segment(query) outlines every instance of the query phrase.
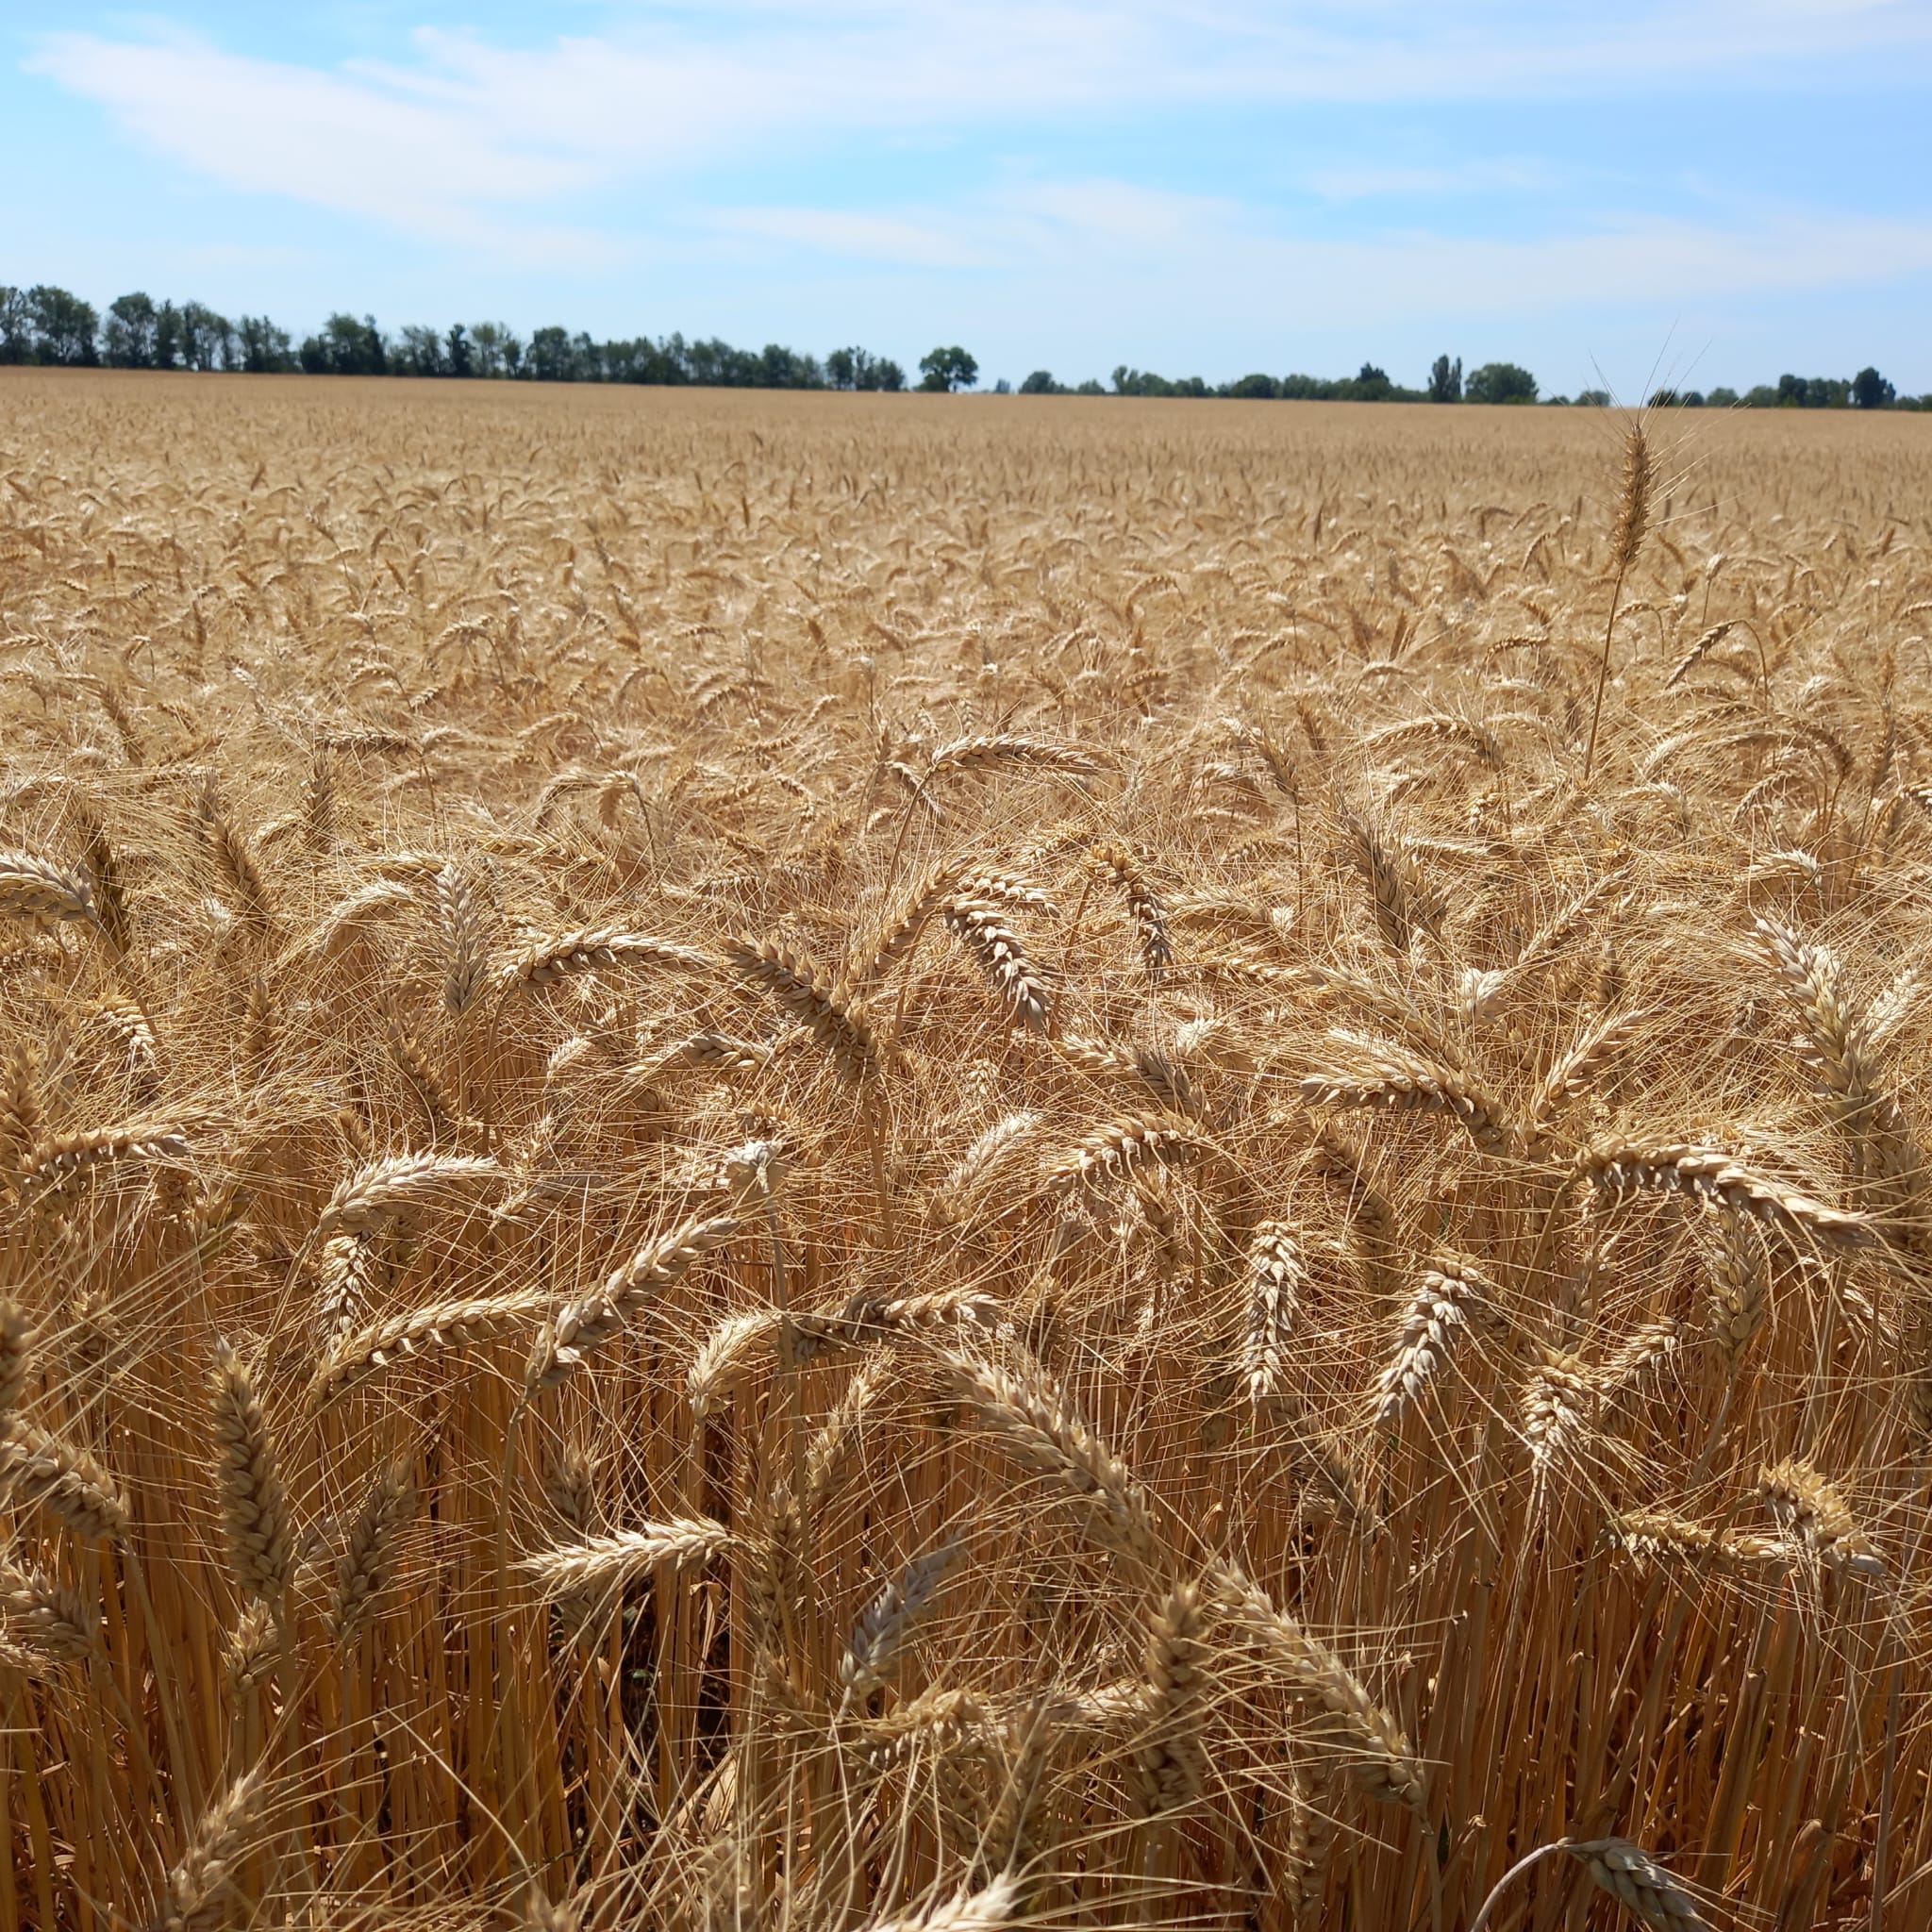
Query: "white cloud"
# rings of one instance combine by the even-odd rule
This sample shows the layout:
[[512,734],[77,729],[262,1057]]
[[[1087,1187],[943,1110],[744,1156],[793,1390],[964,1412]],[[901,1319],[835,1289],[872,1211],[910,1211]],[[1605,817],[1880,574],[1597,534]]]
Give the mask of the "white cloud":
[[[1829,0],[1644,0],[1608,16],[1599,5],[1485,3],[1446,9],[1419,0],[1328,5],[1158,0],[1112,7],[1070,0],[987,0],[967,18],[934,0],[842,0],[817,6],[730,0],[704,10],[632,8],[606,33],[513,48],[469,32],[418,31],[412,61],[355,62],[333,70],[239,56],[184,35],[146,40],[57,32],[40,40],[28,69],[99,105],[151,148],[231,187],[291,196],[456,242],[501,240],[491,210],[525,208],[675,168],[799,154],[884,136],[929,141],[974,127],[1049,138],[1084,115],[1124,116],[1208,105],[1534,96],[1645,87],[1747,86],[1753,77],[1932,46],[1932,8]],[[1342,195],[1385,192],[1370,171],[1337,171],[1326,191]]]
[[1932,223],[1773,211],[1740,226],[1655,218],[1609,220],[1518,240],[1405,231],[1345,239],[1287,232],[1262,211],[1227,200],[1170,194],[1107,179],[1016,185],[949,206],[904,207],[877,216],[797,208],[720,211],[719,227],[771,235],[829,256],[886,259],[941,272],[970,268],[960,284],[999,289],[1021,278],[1037,299],[1079,304],[1104,287],[1108,302],[1184,303],[1208,318],[1263,312],[1278,322],[1374,325],[1422,306],[1441,315],[1496,316],[1591,306],[1686,303],[1762,293],[1884,283],[1932,270]]
[[988,265],[992,258],[975,248],[962,232],[960,224],[824,209],[774,208],[742,208],[721,210],[710,218],[717,231],[794,245],[818,253],[925,268],[960,268]]
[[1341,202],[1378,198],[1441,197],[1542,191],[1554,186],[1554,172],[1545,164],[1529,160],[1478,160],[1440,167],[1365,166],[1319,170],[1309,177],[1308,186],[1324,200]]

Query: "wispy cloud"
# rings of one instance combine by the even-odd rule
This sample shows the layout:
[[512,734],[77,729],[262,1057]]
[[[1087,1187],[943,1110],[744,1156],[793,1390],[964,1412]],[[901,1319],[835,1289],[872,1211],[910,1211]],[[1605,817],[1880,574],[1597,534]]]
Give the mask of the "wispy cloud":
[[[458,230],[488,209],[528,206],[664,170],[831,148],[882,134],[926,140],[965,128],[1041,128],[1057,120],[1225,105],[1417,101],[1607,92],[1627,85],[1731,88],[1888,54],[1932,51],[1932,8],[1903,4],[1825,5],[1820,0],[1642,0],[1624,9],[1495,1],[1450,9],[1414,0],[1278,7],[1231,0],[1208,12],[1187,0],[1097,7],[1075,0],[988,0],[965,25],[955,8],[918,0],[889,8],[860,0],[813,7],[737,2],[697,12],[652,6],[625,11],[609,32],[512,47],[473,32],[418,31],[410,60],[319,67],[241,56],[185,34],[142,39],[59,31],[39,41],[28,68],[99,106],[151,148],[229,186],[286,194],[421,232]],[[1325,192],[1374,193],[1373,171],[1337,169]]]
[[968,237],[974,224],[870,214],[842,210],[788,208],[738,208],[714,211],[707,225],[721,234],[754,237],[831,256],[925,268],[963,268],[991,265],[996,258],[975,246]]
[[1337,202],[1394,198],[1438,198],[1545,192],[1557,185],[1557,172],[1547,163],[1526,159],[1475,160],[1438,167],[1371,165],[1318,170],[1308,177],[1308,186],[1324,200]]
[[1885,283],[1932,269],[1932,220],[1836,219],[1796,210],[1772,210],[1737,226],[1648,217],[1601,219],[1517,240],[1404,229],[1347,239],[1289,231],[1267,210],[1224,199],[1170,194],[1110,179],[1015,185],[948,206],[903,208],[879,217],[802,208],[723,211],[714,219],[724,231],[751,229],[831,257],[887,258],[938,270],[973,269],[969,281],[1021,275],[1057,299],[1078,302],[1082,288],[1139,286],[1141,300],[1224,303],[1230,293],[1281,320],[1379,322],[1425,289],[1434,310],[1486,317],[1557,308],[1585,300],[1603,307]]

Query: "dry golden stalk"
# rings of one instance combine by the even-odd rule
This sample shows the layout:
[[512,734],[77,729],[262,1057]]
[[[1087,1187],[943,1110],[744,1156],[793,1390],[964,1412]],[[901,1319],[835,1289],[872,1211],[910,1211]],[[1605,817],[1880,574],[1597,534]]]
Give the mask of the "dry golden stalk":
[[20,1508],[42,1507],[82,1536],[115,1541],[125,1538],[129,1526],[128,1504],[117,1485],[86,1450],[66,1442],[16,1413],[0,1420],[0,1494],[10,1496]]
[[1257,1227],[1248,1248],[1248,1311],[1241,1366],[1250,1403],[1259,1407],[1280,1389],[1283,1363],[1291,1347],[1293,1328],[1301,1314],[1301,1297],[1308,1278],[1299,1244],[1291,1228],[1285,1223],[1269,1220]]
[[548,1311],[545,1297],[534,1291],[520,1291],[440,1303],[397,1314],[343,1337],[317,1368],[304,1395],[304,1415],[313,1418],[358,1382],[387,1370],[396,1359],[481,1345],[534,1325]]
[[746,938],[728,940],[724,950],[728,962],[741,978],[766,991],[791,1017],[808,1028],[845,1080],[856,1086],[879,1071],[879,1048],[868,1022],[850,1001],[818,976],[812,968],[781,941],[771,937],[757,941]]
[[1363,1684],[1327,1646],[1274,1606],[1266,1593],[1236,1565],[1222,1560],[1211,1568],[1205,1583],[1213,1602],[1270,1659],[1281,1667],[1297,1694],[1314,1701],[1335,1723],[1334,1741],[1343,1753],[1351,1774],[1371,1795],[1420,1809],[1426,1788],[1422,1765],[1394,1719],[1374,1700]]
[[432,1205],[446,1190],[501,1179],[504,1172],[493,1158],[421,1153],[390,1156],[368,1164],[341,1181],[317,1221],[314,1237],[324,1241],[338,1233],[371,1234],[382,1231],[405,1212]]
[[937,749],[925,774],[926,782],[950,773],[981,774],[1008,768],[1029,771],[1054,772],[1075,776],[1094,776],[1103,769],[1095,757],[1080,747],[1012,733],[999,733],[959,739]]
[[327,1612],[332,1640],[346,1646],[374,1617],[376,1600],[391,1584],[394,1573],[396,1538],[416,1508],[417,1495],[409,1458],[400,1456],[386,1466],[368,1492],[335,1566]]
[[1584,1864],[1595,1885],[1614,1897],[1653,1932],[1711,1932],[1693,1901],[1668,1872],[1637,1844],[1624,1839],[1611,1839],[1565,1844],[1566,1853]]
[[1013,1878],[1002,1875],[975,1891],[963,1893],[917,1912],[874,1923],[863,1928],[863,1932],[990,1932],[1009,1923],[1021,1902],[1020,1888]]
[[23,851],[0,851],[0,912],[21,917],[94,923],[97,917],[92,880],[84,874]]
[[213,1425],[224,1530],[234,1576],[246,1593],[272,1604],[279,1602],[287,1591],[292,1557],[292,1524],[267,1421],[248,1372],[225,1339],[217,1339],[211,1386]]
[[849,1699],[863,1699],[881,1685],[893,1671],[911,1627],[924,1612],[963,1549],[958,1543],[949,1542],[910,1562],[897,1577],[884,1587],[858,1620],[839,1667],[839,1678]]
[[473,879],[454,864],[445,865],[435,874],[439,939],[444,971],[443,1004],[447,1013],[458,1019],[474,1006],[486,985],[488,950],[485,933],[485,908],[482,895]]
[[1759,1492],[1780,1530],[1802,1548],[1810,1559],[1831,1568],[1874,1577],[1886,1574],[1886,1564],[1860,1529],[1836,1488],[1808,1461],[1790,1456],[1760,1472]]
[[1044,1031],[1051,1022],[1052,992],[1027,955],[1024,940],[1006,921],[996,904],[953,894],[941,904],[943,923],[980,965],[1013,1018],[1036,1031]]
[[740,1233],[742,1224],[736,1213],[691,1217],[642,1248],[625,1264],[612,1273],[598,1291],[564,1305],[541,1335],[525,1370],[525,1388],[533,1392],[557,1387],[586,1360],[588,1354],[619,1333],[641,1309],[663,1293],[701,1258],[725,1245]]
[[1770,1311],[1766,1259],[1763,1243],[1751,1218],[1726,1208],[1720,1213],[1720,1241],[1707,1295],[1710,1327],[1732,1368],[1766,1324]]
[[1455,1332],[1467,1326],[1470,1311],[1492,1307],[1495,1290],[1481,1271],[1466,1260],[1443,1257],[1422,1274],[1407,1314],[1395,1351],[1377,1376],[1374,1423],[1378,1429],[1391,1426],[1419,1397],[1445,1358]]
[[1201,1792],[1208,1762],[1200,1735],[1204,1717],[1207,1618],[1199,1587],[1183,1583],[1163,1594],[1152,1607],[1144,1656],[1144,1734],[1136,1748],[1137,1808],[1141,1817],[1158,1818],[1190,1806]]
[[1132,1115],[1102,1126],[1044,1170],[1047,1184],[1061,1191],[1130,1176],[1144,1168],[1184,1165],[1200,1157],[1205,1144],[1196,1134],[1174,1124],[1163,1124]]
[[1406,958],[1419,929],[1434,923],[1435,909],[1413,882],[1409,866],[1399,847],[1392,849],[1366,819],[1343,808],[1338,816],[1350,858],[1368,888],[1377,933],[1391,951]]
[[91,1611],[79,1592],[37,1566],[25,1570],[0,1557],[0,1619],[9,1638],[52,1661],[75,1660],[93,1653],[101,1620],[98,1611]]
[[223,1662],[233,1694],[237,1696],[263,1681],[275,1671],[281,1635],[271,1605],[258,1600],[247,1605],[224,1646]]
[[269,938],[275,927],[275,908],[258,861],[246,837],[227,817],[216,811],[205,816],[203,827],[208,853],[225,905],[244,929],[258,940]]
[[1093,1539],[1151,1569],[1158,1569],[1167,1556],[1155,1527],[1150,1501],[1141,1484],[1089,1427],[1037,1362],[1010,1371],[958,1353],[941,1353],[960,1397],[974,1405],[983,1424],[999,1434],[1021,1461],[1050,1478],[1088,1507],[1084,1524]]
[[535,1581],[544,1601],[586,1593],[611,1594],[662,1563],[678,1569],[700,1568],[731,1551],[736,1539],[726,1526],[709,1519],[675,1518],[630,1530],[554,1547],[525,1558],[520,1567]]
[[33,1332],[29,1319],[18,1304],[8,1297],[0,1294],[0,1422],[18,1407],[25,1396],[31,1361]]
[[552,985],[571,975],[632,964],[650,964],[706,972],[715,971],[715,962],[700,951],[652,936],[610,927],[586,928],[538,941],[502,969],[501,979],[507,990]]
[[1418,1110],[1450,1113],[1460,1122],[1480,1150],[1506,1154],[1517,1145],[1519,1137],[1500,1108],[1457,1068],[1404,1046],[1343,1029],[1332,1029],[1326,1037],[1346,1065],[1309,1074],[1299,1083],[1308,1104],[1394,1111]]
[[1605,1525],[1605,1543],[1637,1560],[1670,1564],[1755,1567],[1774,1564],[1787,1560],[1783,1547],[1770,1539],[1713,1528],[1662,1508],[1612,1514]]
[[1611,563],[1615,574],[1582,775],[1587,786],[1591,775],[1605,693],[1608,679],[1611,644],[1624,576],[1638,554],[1648,525],[1653,466],[1641,420],[1632,422],[1625,435],[1624,478],[1611,541]]
[[1135,929],[1143,963],[1149,977],[1158,983],[1174,958],[1165,911],[1138,858],[1123,845],[1100,842],[1091,848],[1093,858],[1106,874],[1123,890]]
[[189,1158],[192,1150],[185,1133],[175,1124],[140,1122],[70,1133],[42,1142],[31,1151],[25,1167],[25,1179],[45,1186],[58,1185],[87,1168],[125,1160],[156,1162],[182,1162]]
[[1594,1190],[1612,1198],[1645,1189],[1680,1192],[1772,1224],[1832,1248],[1851,1248],[1874,1244],[1878,1237],[1870,1223],[1857,1215],[1832,1208],[1787,1184],[1744,1166],[1732,1150],[1707,1143],[1658,1142],[1641,1143],[1615,1139],[1599,1143],[1584,1154],[1577,1172]]
[[230,1916],[236,1904],[231,1889],[239,1867],[255,1843],[265,1793],[263,1767],[258,1765],[223,1790],[203,1813],[179,1861],[169,1873],[159,1922],[165,1932],[212,1932]]

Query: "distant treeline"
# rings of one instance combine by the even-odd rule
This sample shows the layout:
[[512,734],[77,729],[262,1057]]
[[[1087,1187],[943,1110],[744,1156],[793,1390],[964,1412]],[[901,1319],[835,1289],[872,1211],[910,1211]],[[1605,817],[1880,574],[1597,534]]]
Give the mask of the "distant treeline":
[[[284,373],[897,391],[908,386],[901,364],[855,346],[820,357],[775,344],[744,350],[715,339],[688,341],[680,334],[601,341],[554,325],[524,336],[491,322],[383,331],[373,317],[337,313],[299,342],[266,316],[225,317],[200,302],[156,301],[142,291],[118,297],[103,312],[64,288],[0,286],[0,363],[246,373]],[[1067,386],[1041,369],[1019,383],[1020,394],[1507,404],[1607,405],[1611,398],[1600,389],[1543,398],[1532,373],[1511,362],[1485,362],[1464,375],[1461,358],[1438,357],[1422,388],[1405,388],[1371,362],[1347,378],[1252,374],[1220,384],[1117,366],[1109,386],[1092,379]],[[1647,399],[1653,407],[1932,409],[1932,395],[1901,397],[1874,367],[1848,378],[1790,375],[1747,390],[1660,390]],[[977,385],[977,362],[965,349],[938,346],[920,359],[920,390],[948,391]]]

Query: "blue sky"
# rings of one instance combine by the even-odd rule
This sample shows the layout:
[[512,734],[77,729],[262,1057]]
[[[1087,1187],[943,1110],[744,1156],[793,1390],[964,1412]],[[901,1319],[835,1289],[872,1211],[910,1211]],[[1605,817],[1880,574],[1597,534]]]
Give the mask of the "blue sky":
[[1105,6],[1075,0],[842,0],[842,4],[341,0],[306,8],[188,1],[155,11],[0,0],[0,153],[19,192],[0,207],[0,281],[64,283],[100,304],[131,288],[272,316],[300,335],[337,307],[400,324],[490,319],[627,335],[675,330],[817,350],[855,341],[910,363],[937,341],[972,348],[988,378],[1045,367],[1072,381],[1126,362],[1170,375],[1350,374],[1366,358],[1416,383],[1436,353],[1524,361],[1551,391],[1607,383],[1628,399],[1660,372],[1702,388],[1876,365],[1907,391],[1932,391],[1932,0],[1626,0],[1626,5],[1194,0]]

